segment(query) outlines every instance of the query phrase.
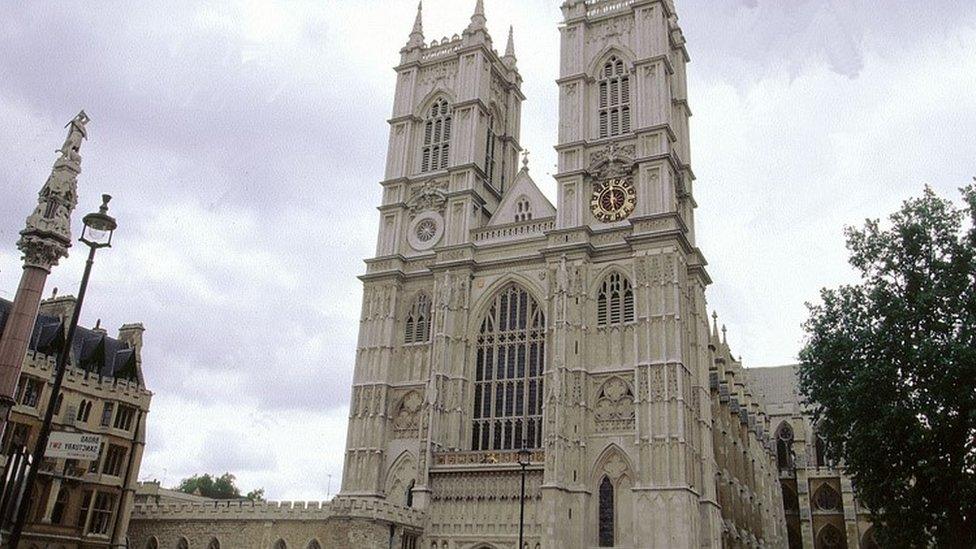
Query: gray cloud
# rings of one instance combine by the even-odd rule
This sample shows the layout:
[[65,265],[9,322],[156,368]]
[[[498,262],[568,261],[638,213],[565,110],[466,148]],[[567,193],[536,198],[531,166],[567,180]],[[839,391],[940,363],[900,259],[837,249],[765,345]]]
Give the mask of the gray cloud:
[[[99,253],[83,321],[114,326],[138,320],[147,324],[145,369],[155,394],[144,474],[184,476],[210,468],[245,468],[243,486],[265,485],[272,497],[321,497],[331,473],[336,486],[359,318],[361,259],[373,254],[394,78],[393,67],[413,19],[414,2],[308,1],[224,2],[165,0],[153,3],[0,2],[0,245],[0,296],[11,297],[20,271],[14,243],[63,138],[61,127],[82,106],[92,115],[91,140],[85,144],[77,222],[108,191],[116,196],[111,207],[121,222],[115,248]],[[708,295],[730,327],[730,339],[751,365],[790,361],[798,348],[804,300],[815,298],[818,287],[847,279],[840,226],[885,213],[928,181],[947,194],[971,177],[976,113],[972,91],[976,9],[969,1],[945,0],[927,3],[850,1],[680,0],[678,7],[693,61],[690,70],[699,239],[716,282]],[[488,0],[489,27],[500,42],[513,23],[526,96],[521,144],[532,150],[532,173],[551,197],[555,139],[559,1]],[[428,39],[461,31],[475,2],[425,1]],[[48,286],[73,293],[83,266],[78,250],[53,273]],[[257,456],[233,445],[251,429],[278,442]],[[310,455],[288,445],[288,439],[315,439]],[[302,472],[315,473],[314,485],[303,484]],[[210,433],[221,451],[205,446]]]

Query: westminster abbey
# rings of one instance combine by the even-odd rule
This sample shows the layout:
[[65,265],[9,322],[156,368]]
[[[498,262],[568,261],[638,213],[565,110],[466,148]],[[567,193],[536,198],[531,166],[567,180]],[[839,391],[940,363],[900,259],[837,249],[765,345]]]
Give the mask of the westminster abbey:
[[[512,34],[497,49],[486,23],[483,0],[477,0],[469,25],[459,35],[426,42],[420,11],[399,57],[376,252],[367,263],[341,492],[332,502],[136,506],[131,533],[134,547],[379,548],[427,549],[712,548],[868,548],[854,532],[860,527],[847,484],[829,467],[807,474],[804,441],[812,439],[788,376],[755,376],[733,357],[717,322],[707,314],[705,291],[711,282],[695,231],[695,179],[690,160],[686,67],[689,57],[672,0],[565,0],[562,10],[555,206],[538,190],[520,145],[522,86]],[[810,510],[809,486],[838,507]],[[776,425],[756,384],[777,394]]]

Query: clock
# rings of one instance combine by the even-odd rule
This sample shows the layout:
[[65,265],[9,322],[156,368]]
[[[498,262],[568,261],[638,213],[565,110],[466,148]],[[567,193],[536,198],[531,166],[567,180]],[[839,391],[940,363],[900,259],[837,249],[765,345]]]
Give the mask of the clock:
[[635,210],[637,199],[637,194],[630,177],[624,178],[610,178],[594,184],[591,202],[591,210],[595,218],[605,223],[611,223],[625,219]]

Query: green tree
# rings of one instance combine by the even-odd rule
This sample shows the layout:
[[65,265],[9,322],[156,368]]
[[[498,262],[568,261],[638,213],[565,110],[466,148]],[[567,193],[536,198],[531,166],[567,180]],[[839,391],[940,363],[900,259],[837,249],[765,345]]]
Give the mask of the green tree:
[[264,488],[253,490],[242,498],[240,489],[236,485],[236,477],[230,473],[226,473],[218,477],[209,474],[197,475],[183,479],[177,489],[178,491],[190,494],[196,494],[215,499],[248,499],[254,501],[263,501]]
[[810,317],[806,323],[807,341],[801,353],[800,390],[813,409],[818,432],[826,440],[830,456],[841,459],[854,484],[859,500],[870,509],[884,547],[936,547],[973,549],[976,545],[976,258],[976,186],[961,188],[964,206],[959,208],[927,187],[922,197],[907,200],[884,227],[878,220],[868,220],[862,229],[845,229],[851,265],[860,273],[860,283],[821,291],[821,304],[809,305]]

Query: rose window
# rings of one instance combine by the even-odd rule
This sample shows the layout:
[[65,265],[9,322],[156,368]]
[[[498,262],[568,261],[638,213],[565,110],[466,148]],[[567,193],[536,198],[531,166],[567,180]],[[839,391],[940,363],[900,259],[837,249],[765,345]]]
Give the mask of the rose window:
[[419,241],[427,243],[432,240],[437,234],[437,225],[435,221],[431,219],[425,219],[418,224],[416,228],[416,235]]

